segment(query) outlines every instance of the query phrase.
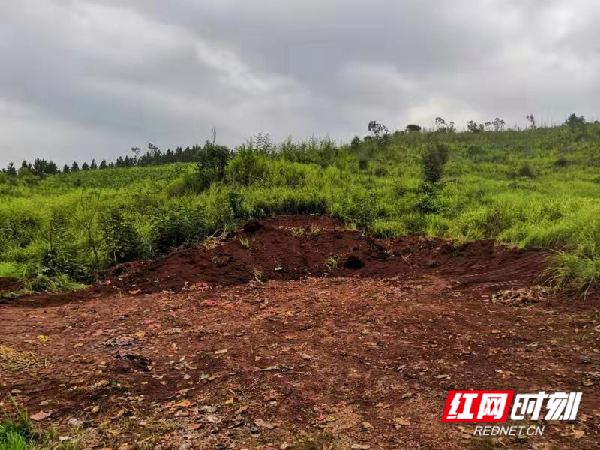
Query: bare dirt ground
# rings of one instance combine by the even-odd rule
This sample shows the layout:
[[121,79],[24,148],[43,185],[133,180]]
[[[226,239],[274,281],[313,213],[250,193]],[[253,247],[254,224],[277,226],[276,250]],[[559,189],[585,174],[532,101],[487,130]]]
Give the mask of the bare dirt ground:
[[[45,426],[56,425],[64,436],[81,436],[88,448],[308,449],[499,448],[598,448],[600,444],[600,300],[597,295],[584,300],[561,299],[538,285],[550,253],[540,250],[523,251],[481,242],[458,246],[444,240],[410,237],[394,240],[373,240],[327,219],[286,217],[251,224],[230,239],[197,249],[180,249],[161,260],[120,266],[107,275],[108,283],[76,294],[36,296],[0,305],[0,399],[11,393]],[[577,422],[548,422],[544,436],[482,440],[472,437],[473,424],[440,423],[446,396],[449,390],[583,391]]]

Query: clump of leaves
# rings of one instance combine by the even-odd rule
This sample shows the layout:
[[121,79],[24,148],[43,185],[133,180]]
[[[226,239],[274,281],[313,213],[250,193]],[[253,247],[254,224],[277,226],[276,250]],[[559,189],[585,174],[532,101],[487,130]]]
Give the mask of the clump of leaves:
[[292,235],[295,237],[299,237],[303,236],[305,232],[304,228],[299,227],[297,228],[293,228],[292,231]]
[[214,236],[210,236],[204,240],[202,244],[204,248],[208,249],[206,250],[211,250],[217,247],[221,241],[222,240],[218,237]]
[[329,270],[333,270],[337,268],[338,266],[339,260],[339,256],[335,255],[331,255],[326,259],[326,263],[329,269]]
[[246,249],[248,249],[250,248],[250,244],[248,239],[240,236],[239,239],[240,244]]
[[266,280],[264,276],[263,272],[258,269],[254,269],[253,272],[253,277],[255,281],[259,282],[263,282]]
[[35,278],[25,281],[25,291],[39,293],[45,292],[48,293],[55,293],[69,291],[75,291],[86,287],[82,284],[71,281],[67,275],[63,274],[53,277],[40,273]]

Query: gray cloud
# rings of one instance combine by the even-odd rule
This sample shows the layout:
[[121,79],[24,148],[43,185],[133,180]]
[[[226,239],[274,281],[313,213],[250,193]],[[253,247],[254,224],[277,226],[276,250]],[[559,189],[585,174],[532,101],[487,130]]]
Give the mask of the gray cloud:
[[596,23],[600,17],[600,4],[591,0],[551,1],[484,0],[474,1],[311,0],[280,2],[261,0],[221,0],[217,2],[143,0],[27,0],[0,4],[0,163],[47,156],[59,161],[112,158],[151,141],[165,147],[204,141],[212,125],[217,127],[220,142],[233,145],[258,132],[270,132],[275,139],[328,134],[336,139],[348,139],[354,134],[364,134],[367,121],[376,119],[398,129],[412,121],[429,125],[438,114],[462,126],[468,119],[485,120],[501,115],[509,124],[523,123],[525,114],[532,113],[549,122],[563,120],[572,110],[595,118],[595,106],[600,99],[600,84],[595,80],[600,66],[600,43]]

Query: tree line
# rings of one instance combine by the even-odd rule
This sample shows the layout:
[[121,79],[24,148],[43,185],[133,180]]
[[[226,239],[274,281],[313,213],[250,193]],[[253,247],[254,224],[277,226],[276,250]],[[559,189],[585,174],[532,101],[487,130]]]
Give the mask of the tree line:
[[[117,167],[141,167],[174,163],[202,163],[208,154],[213,153],[228,154],[232,152],[228,147],[215,144],[216,134],[214,128],[212,141],[207,140],[204,146],[198,145],[183,147],[179,146],[174,150],[169,149],[164,152],[154,144],[149,143],[145,153],[138,147],[131,147],[132,156],[119,157],[114,161],[108,162],[104,159],[98,163],[94,158],[90,163],[84,161],[80,166],[76,160],[71,164],[65,164],[61,170],[55,162],[37,158],[32,163],[24,160],[18,170],[13,161],[0,171],[10,176],[26,177],[31,176],[42,177],[61,173],[66,174],[80,171],[101,170]],[[434,129],[427,129],[417,124],[408,124],[403,131],[395,131],[394,134],[417,133],[457,133],[455,122],[448,122],[441,117],[436,117]],[[479,123],[472,120],[466,123],[466,133],[501,132],[507,130],[505,121],[499,117],[490,121]],[[367,128],[370,134],[364,137],[364,141],[387,137],[390,133],[388,127],[375,121],[369,121]],[[577,116],[574,112],[566,120],[564,124],[572,131],[576,131],[587,123],[584,116]],[[532,130],[537,129],[537,123],[533,114],[528,114],[526,118],[529,124],[527,129]],[[359,146],[361,141],[357,135],[351,142],[351,147]],[[263,139],[264,135],[259,135],[258,139]]]
[[37,158],[32,162],[24,160],[18,169],[12,161],[1,172],[11,176],[17,176],[21,177],[32,176],[42,177],[62,173],[72,173],[81,171],[102,170],[118,167],[142,167],[175,163],[181,163],[200,162],[209,148],[216,148],[230,150],[226,147],[217,145],[208,141],[204,146],[196,145],[184,148],[180,146],[173,150],[163,151],[153,144],[149,142],[147,151],[143,153],[138,146],[131,149],[133,155],[120,156],[114,161],[108,162],[104,159],[98,163],[94,158],[90,163],[84,162],[80,165],[76,160],[71,164],[65,164],[61,170],[56,163],[45,159]]

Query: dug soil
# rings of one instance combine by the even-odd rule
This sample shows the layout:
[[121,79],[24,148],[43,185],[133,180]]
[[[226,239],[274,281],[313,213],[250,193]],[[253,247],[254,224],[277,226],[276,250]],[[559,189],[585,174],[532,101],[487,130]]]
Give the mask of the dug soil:
[[[597,448],[600,444],[600,300],[596,295],[581,301],[558,296],[541,284],[551,253],[541,250],[518,250],[485,241],[459,245],[445,240],[412,237],[378,241],[329,219],[314,217],[281,217],[245,225],[234,237],[208,240],[202,247],[179,249],[159,260],[122,265],[109,272],[103,284],[75,294],[35,296],[0,305],[0,398],[9,410],[8,393],[29,410],[40,427],[56,426],[63,439],[78,438],[86,448],[311,449],[498,448]],[[577,421],[533,423],[547,428],[542,436],[508,436],[497,439],[473,437],[474,424],[440,423],[449,390],[514,390],[520,393],[571,391],[584,392]]]

